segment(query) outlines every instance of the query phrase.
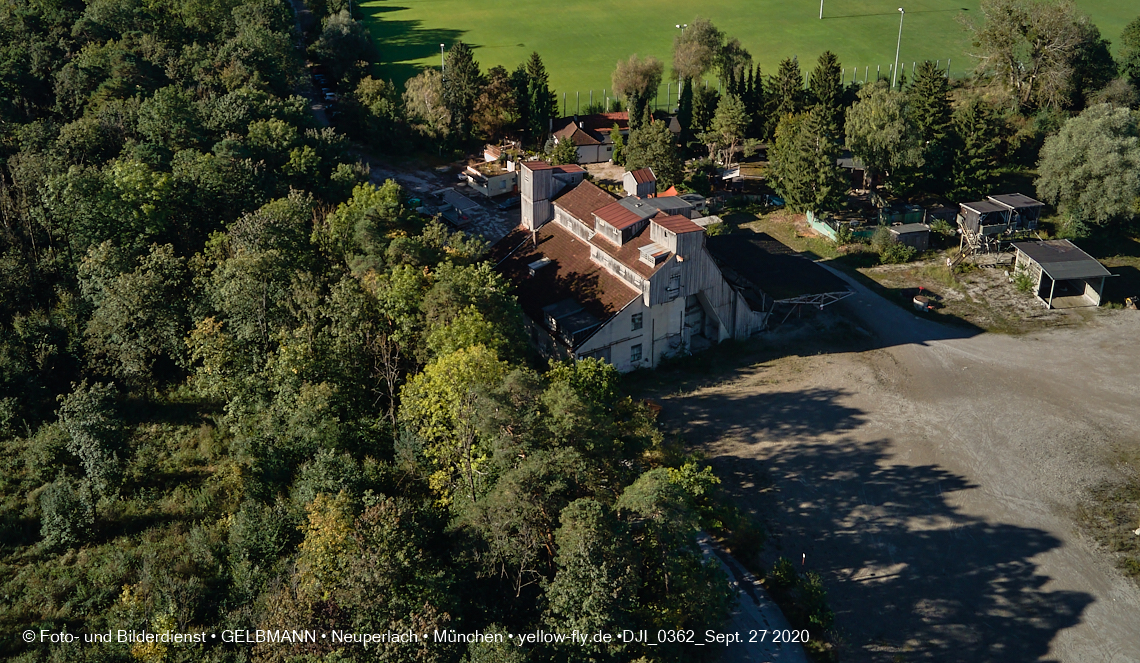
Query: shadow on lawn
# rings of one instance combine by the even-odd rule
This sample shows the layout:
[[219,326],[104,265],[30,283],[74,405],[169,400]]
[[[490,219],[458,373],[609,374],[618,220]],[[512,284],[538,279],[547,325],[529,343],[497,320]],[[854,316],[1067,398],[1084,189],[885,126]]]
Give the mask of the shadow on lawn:
[[723,394],[688,396],[666,407],[667,421],[696,443],[720,438],[738,423],[747,429],[744,441],[788,440],[761,454],[722,455],[710,460],[726,489],[740,505],[766,521],[770,534],[766,564],[781,555],[795,560],[798,570],[806,553],[806,567],[823,575],[847,660],[903,660],[890,655],[905,656],[906,661],[1042,661],[1057,633],[1078,623],[1093,599],[1088,593],[1045,589],[1052,578],[1042,573],[1034,558],[1058,547],[1061,542],[1048,532],[964,514],[955,506],[953,494],[978,488],[964,477],[939,466],[898,464],[892,456],[892,439],[861,441],[847,434],[863,426],[872,414],[844,405],[844,390],[813,389],[750,395],[727,402]]
[[[452,29],[424,28],[420,20],[393,20],[385,16],[409,9],[405,6],[394,5],[383,2],[361,4],[359,10],[362,20],[373,36],[379,55],[379,68],[382,78],[394,81],[398,86],[418,74],[422,67],[416,61],[439,54],[441,43],[449,48],[462,37],[465,31]],[[468,44],[474,49],[478,45]]]

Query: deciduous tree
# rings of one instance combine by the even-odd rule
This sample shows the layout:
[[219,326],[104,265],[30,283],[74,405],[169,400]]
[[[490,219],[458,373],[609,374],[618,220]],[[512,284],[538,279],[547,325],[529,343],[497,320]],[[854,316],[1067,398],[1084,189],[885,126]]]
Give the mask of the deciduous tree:
[[619,61],[612,76],[613,92],[624,99],[629,113],[629,123],[631,130],[640,126],[646,115],[646,111],[661,82],[663,71],[663,63],[651,56],[642,59],[635,54],[627,60]]
[[1069,119],[1058,134],[1046,140],[1038,167],[1037,191],[1046,201],[1057,206],[1076,223],[1105,224],[1114,221],[1130,220],[1140,213],[1140,132],[1136,116],[1126,109],[1100,105],[1086,110],[1076,117]]
[[890,187],[897,191],[905,191],[913,182],[913,175],[922,164],[921,143],[906,107],[904,94],[888,89],[886,84],[881,82],[866,87],[859,92],[859,101],[848,110],[845,127],[847,143],[853,154],[861,160],[872,174],[885,176]]
[[626,169],[633,170],[651,166],[657,179],[657,186],[663,189],[683,181],[683,164],[675,143],[675,137],[664,122],[656,121],[631,131],[623,153]]

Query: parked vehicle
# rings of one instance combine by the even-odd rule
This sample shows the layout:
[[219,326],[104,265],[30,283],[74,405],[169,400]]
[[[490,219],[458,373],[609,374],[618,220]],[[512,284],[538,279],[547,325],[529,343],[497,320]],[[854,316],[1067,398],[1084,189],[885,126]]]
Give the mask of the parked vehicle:
[[518,196],[514,196],[509,198],[498,205],[499,209],[504,211],[518,207],[521,205],[521,198]]

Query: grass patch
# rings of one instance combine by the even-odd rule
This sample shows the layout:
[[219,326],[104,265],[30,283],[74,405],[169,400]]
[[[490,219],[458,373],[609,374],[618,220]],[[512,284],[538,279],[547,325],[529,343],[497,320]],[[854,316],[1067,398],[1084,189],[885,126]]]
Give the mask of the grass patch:
[[[448,47],[460,39],[475,47],[475,56],[485,68],[500,64],[511,70],[536,50],[543,57],[561,105],[564,91],[570,113],[578,91],[584,108],[591,88],[598,99],[603,88],[610,88],[614,63],[633,54],[656,56],[668,65],[677,22],[691,21],[696,14],[709,19],[748,49],[765,75],[774,74],[780,59],[798,56],[802,68],[809,70],[820,53],[831,49],[847,69],[845,80],[850,81],[852,67],[873,79],[879,66],[884,77],[894,58],[900,19],[895,6],[869,0],[830,0],[820,21],[818,6],[810,3],[789,4],[780,0],[710,0],[697,6],[678,0],[638,0],[602,5],[594,3],[560,3],[535,12],[507,0],[414,0],[398,3],[373,0],[360,3],[358,12],[375,37],[382,62],[378,74],[400,83],[424,67],[439,67],[441,42]],[[962,77],[974,64],[965,54],[970,38],[957,20],[960,15],[980,20],[979,1],[913,0],[908,5],[901,41],[901,64],[925,59],[951,61],[953,78]],[[1124,26],[1136,16],[1135,5],[1127,0],[1077,0],[1078,8],[1088,13],[1114,47]],[[665,103],[666,90],[664,82],[659,93],[662,107]]]

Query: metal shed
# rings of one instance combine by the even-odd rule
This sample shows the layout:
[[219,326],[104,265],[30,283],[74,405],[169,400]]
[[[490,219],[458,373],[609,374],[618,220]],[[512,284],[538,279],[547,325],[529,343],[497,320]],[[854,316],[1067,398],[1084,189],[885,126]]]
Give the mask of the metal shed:
[[1049,308],[1067,308],[1099,306],[1105,278],[1113,276],[1100,262],[1074,245],[1067,239],[1013,243],[1016,253],[1016,269],[1025,271],[1033,279],[1035,296]]
[[929,247],[930,226],[922,223],[909,223],[890,227],[890,231],[893,237],[897,242],[913,248],[918,251],[926,251]]

